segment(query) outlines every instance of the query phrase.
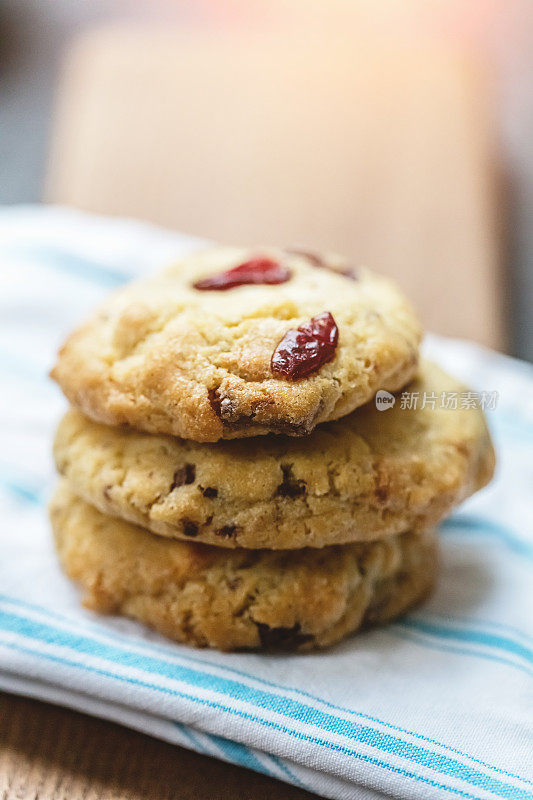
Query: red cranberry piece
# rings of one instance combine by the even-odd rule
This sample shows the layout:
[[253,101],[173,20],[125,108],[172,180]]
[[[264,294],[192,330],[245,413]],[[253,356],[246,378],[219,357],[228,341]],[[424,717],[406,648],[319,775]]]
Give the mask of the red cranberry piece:
[[281,376],[292,382],[308,376],[333,359],[338,342],[338,328],[332,315],[328,312],[324,312],[298,328],[289,330],[276,348],[271,359],[271,369],[274,374]]
[[288,269],[273,259],[266,257],[255,257],[231,269],[205,278],[194,283],[194,288],[201,290],[214,290],[223,291],[243,285],[256,284],[266,284],[270,285],[284,283],[290,279],[291,274]]

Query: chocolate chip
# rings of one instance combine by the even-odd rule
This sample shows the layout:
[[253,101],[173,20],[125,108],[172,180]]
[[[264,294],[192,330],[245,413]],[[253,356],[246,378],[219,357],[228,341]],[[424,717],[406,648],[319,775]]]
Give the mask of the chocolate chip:
[[387,486],[383,485],[376,487],[375,491],[375,495],[378,500],[383,503],[388,499],[389,491]]
[[212,487],[204,487],[206,488],[201,488],[201,489],[203,496],[210,499],[215,498],[218,496],[218,491],[216,488]]
[[[268,420],[265,424],[272,432],[295,437],[300,437],[308,435],[312,429],[312,425],[302,424],[297,424],[281,421]],[[248,428],[250,424],[254,424],[256,415],[255,413],[251,415],[244,415],[230,422],[224,421],[226,427],[234,431],[244,430]]]
[[364,624],[369,623],[378,618],[385,610],[391,599],[391,590],[384,592],[369,605],[365,613]]
[[359,280],[359,277],[355,269],[351,268],[347,268],[342,270],[338,270],[339,274],[340,274],[349,279],[353,281],[355,281]]
[[198,527],[199,527],[196,523],[189,520],[183,520],[183,531],[184,535],[189,537],[193,537],[197,536],[198,532]]
[[184,485],[194,484],[196,472],[194,464],[187,463],[182,467],[178,468],[173,475],[173,481],[170,487],[170,491],[173,491],[174,489]]
[[223,526],[215,531],[215,535],[227,538],[232,537],[235,533],[237,526],[233,524]]
[[227,397],[219,397],[217,389],[210,389],[208,392],[208,398],[212,409],[219,419],[225,424],[231,424],[235,421],[236,415],[236,409],[231,399]]
[[211,407],[216,416],[220,418],[220,420],[222,416],[221,411],[221,401],[217,393],[217,389],[208,389],[208,399]]
[[390,493],[390,485],[391,477],[387,470],[378,465],[376,475],[376,483],[374,493],[377,501],[384,504],[388,500]]
[[265,623],[256,622],[262,647],[266,649],[287,650],[292,650],[313,639],[312,634],[305,634],[301,633],[300,623],[296,623],[293,627],[278,627],[272,628]]
[[284,250],[290,254],[296,255],[306,259],[312,266],[328,270],[334,272],[354,281],[358,281],[358,276],[354,268],[335,269],[335,267],[331,266],[318,254],[310,251],[292,248],[286,249]]
[[103,494],[106,500],[110,500],[110,492],[112,488],[112,485],[106,485],[103,490]]
[[296,479],[292,472],[292,465],[281,465],[283,476],[283,481],[277,488],[276,494],[282,497],[295,498],[306,494],[307,488],[305,481]]
[[[228,430],[237,431],[249,428],[255,421],[256,416],[275,403],[272,399],[266,399],[252,403],[253,413],[237,416],[235,407],[229,398],[219,398],[218,389],[209,389],[208,394],[208,400],[213,411]],[[297,437],[308,435],[314,426],[306,424],[296,424],[288,422],[270,420],[264,423],[274,432]]]
[[286,248],[285,251],[290,254],[299,256],[304,258],[314,266],[321,268],[325,267],[326,265],[322,257],[314,252],[302,249],[292,248]]
[[269,422],[268,425],[273,432],[295,437],[302,437],[308,435],[313,427],[306,424],[297,424],[280,421],[278,422]]

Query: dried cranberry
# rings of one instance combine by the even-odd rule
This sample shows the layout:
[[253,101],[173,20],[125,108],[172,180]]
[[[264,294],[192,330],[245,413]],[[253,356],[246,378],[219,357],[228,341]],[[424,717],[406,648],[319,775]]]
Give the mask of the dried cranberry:
[[266,257],[255,257],[229,270],[201,279],[194,284],[194,288],[201,290],[215,290],[222,291],[248,284],[280,284],[290,280],[291,274],[288,269],[273,259]]
[[276,348],[271,359],[271,369],[273,373],[292,381],[306,377],[319,369],[334,358],[338,340],[338,328],[332,315],[328,312],[324,312],[298,328],[289,330]]

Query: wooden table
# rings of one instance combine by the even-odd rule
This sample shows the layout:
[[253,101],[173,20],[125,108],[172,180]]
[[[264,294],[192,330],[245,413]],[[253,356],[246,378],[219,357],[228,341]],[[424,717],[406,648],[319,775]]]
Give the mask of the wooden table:
[[316,796],[260,775],[183,749],[104,721],[28,699],[0,694],[0,800],[127,800],[279,800],[309,800]]

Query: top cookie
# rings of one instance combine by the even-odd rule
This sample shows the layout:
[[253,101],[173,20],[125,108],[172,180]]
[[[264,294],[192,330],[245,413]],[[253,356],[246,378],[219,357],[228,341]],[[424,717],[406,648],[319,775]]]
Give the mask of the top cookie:
[[195,253],[164,272],[119,290],[65,342],[52,375],[71,402],[91,418],[111,425],[127,424],[143,431],[169,434],[202,442],[253,436],[272,432],[298,436],[309,434],[317,424],[342,417],[372,398],[378,388],[396,391],[406,384],[416,372],[421,329],[413,310],[392,283],[365,270],[355,276],[334,262],[307,254],[271,249],[252,250],[221,247]]

